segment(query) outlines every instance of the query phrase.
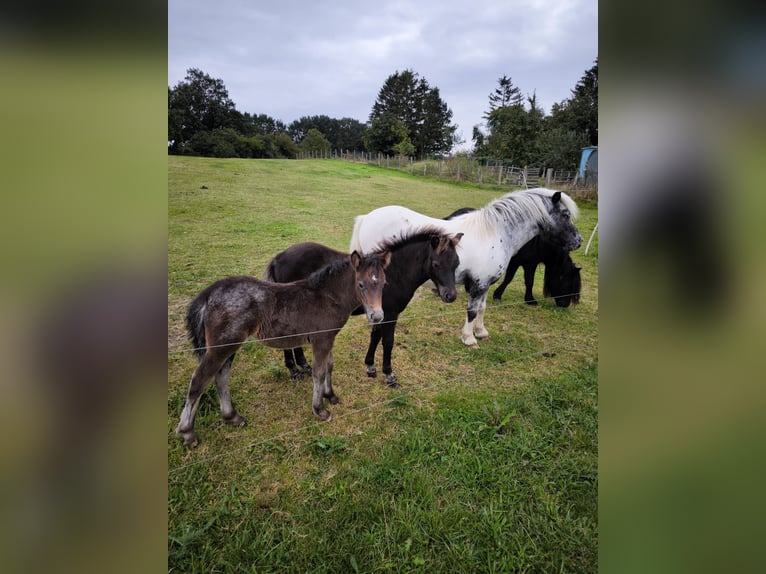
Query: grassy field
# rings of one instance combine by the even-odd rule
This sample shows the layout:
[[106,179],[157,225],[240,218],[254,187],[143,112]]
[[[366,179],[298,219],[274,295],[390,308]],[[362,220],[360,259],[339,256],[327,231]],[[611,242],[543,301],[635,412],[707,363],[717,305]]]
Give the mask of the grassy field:
[[[347,250],[354,216],[386,204],[401,204],[439,218],[462,206],[480,207],[507,189],[448,184],[368,166],[337,161],[230,160],[169,157],[168,328],[168,570],[174,572],[589,572],[597,570],[597,327],[598,323],[597,236],[587,256],[582,249],[572,254],[583,276],[582,304],[565,310],[541,299],[542,268],[538,270],[535,292],[542,304],[535,308],[523,305],[521,272],[505,292],[503,304],[489,303],[485,322],[492,336],[473,350],[459,342],[467,298],[463,292],[452,306],[443,304],[423,285],[400,319],[392,365],[403,387],[395,391],[366,376],[363,363],[369,332],[363,317],[353,317],[336,339],[334,387],[342,402],[330,408],[334,419],[322,424],[311,415],[311,381],[292,381],[282,365],[282,353],[252,342],[238,352],[231,375],[232,399],[249,426],[235,429],[222,425],[214,384],[202,396],[196,424],[201,446],[184,450],[174,432],[196,362],[184,333],[184,309],[194,295],[215,280],[228,275],[250,274],[261,277],[270,257],[295,242],[311,240]],[[578,226],[586,241],[597,222],[597,206],[583,201]]]

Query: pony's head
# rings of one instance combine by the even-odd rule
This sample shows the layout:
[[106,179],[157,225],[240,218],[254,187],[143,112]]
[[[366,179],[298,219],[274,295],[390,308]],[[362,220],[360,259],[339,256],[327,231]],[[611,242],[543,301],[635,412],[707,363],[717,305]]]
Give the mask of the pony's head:
[[575,266],[568,254],[545,265],[545,269],[543,287],[543,293],[546,298],[553,297],[555,302],[558,307],[566,308],[571,304],[576,305],[580,302],[581,280],[580,267]]
[[431,236],[428,265],[429,269],[429,277],[436,286],[441,300],[446,303],[453,303],[457,297],[457,290],[455,284],[455,272],[459,264],[459,258],[456,251],[456,247],[464,234],[458,233],[453,236],[445,234],[436,234]]
[[385,316],[382,307],[382,295],[385,282],[385,269],[389,265],[391,257],[390,250],[372,252],[362,256],[356,251],[351,253],[350,260],[355,273],[356,294],[364,309],[368,322],[372,324],[381,322]]
[[548,208],[548,212],[550,216],[550,223],[543,227],[541,234],[544,239],[558,246],[567,251],[572,251],[577,249],[582,245],[583,239],[573,222],[572,219],[578,215],[578,210],[574,201],[567,195],[557,191],[550,196],[550,204]]

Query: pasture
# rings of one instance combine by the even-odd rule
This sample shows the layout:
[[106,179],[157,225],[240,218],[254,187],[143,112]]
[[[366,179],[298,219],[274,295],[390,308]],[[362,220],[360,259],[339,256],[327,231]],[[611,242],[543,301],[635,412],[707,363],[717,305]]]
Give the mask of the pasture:
[[[214,383],[201,398],[196,424],[200,446],[188,450],[174,433],[196,363],[185,333],[185,307],[198,292],[221,277],[246,274],[262,277],[270,257],[294,243],[313,240],[346,252],[355,216],[387,204],[400,204],[439,218],[463,206],[480,207],[508,189],[437,182],[367,165],[331,160],[251,160],[168,157],[168,571],[177,572],[594,572],[597,568],[597,416],[598,236],[586,257],[583,247],[571,256],[582,272],[581,304],[563,310],[542,297],[542,265],[534,282],[538,308],[523,304],[524,287],[520,272],[505,292],[502,303],[487,302],[486,324],[492,336],[473,350],[459,341],[468,298],[461,286],[456,303],[443,304],[425,283],[399,318],[393,361],[401,389],[388,389],[382,376],[367,378],[363,362],[370,331],[363,316],[353,316],[336,338],[333,386],[342,403],[333,406],[331,422],[321,422],[311,414],[311,379],[291,380],[281,352],[251,341],[236,354],[229,383],[235,407],[248,421],[247,427],[233,428],[222,423]],[[586,242],[598,219],[596,204],[580,202],[581,217],[575,222]]]

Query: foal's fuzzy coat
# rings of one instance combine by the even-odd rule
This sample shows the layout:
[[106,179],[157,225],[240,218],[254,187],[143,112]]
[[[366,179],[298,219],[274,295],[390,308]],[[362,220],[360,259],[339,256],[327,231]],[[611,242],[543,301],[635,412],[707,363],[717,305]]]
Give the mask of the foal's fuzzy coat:
[[353,310],[363,304],[370,324],[383,320],[381,301],[386,268],[390,260],[389,252],[374,252],[363,257],[355,252],[311,274],[307,279],[284,284],[271,283],[247,276],[229,277],[215,282],[200,293],[190,304],[187,315],[187,328],[200,362],[192,377],[185,405],[176,431],[183,439],[185,445],[196,445],[198,440],[193,428],[198,403],[205,387],[214,375],[220,401],[222,418],[229,424],[240,426],[246,423],[233,407],[228,386],[229,374],[234,354],[250,335],[267,346],[284,349],[311,342],[314,358],[312,411],[323,420],[329,420],[331,414],[324,408],[323,397],[335,405],[339,400],[332,390],[331,377],[333,365],[332,350],[336,335],[345,324]]

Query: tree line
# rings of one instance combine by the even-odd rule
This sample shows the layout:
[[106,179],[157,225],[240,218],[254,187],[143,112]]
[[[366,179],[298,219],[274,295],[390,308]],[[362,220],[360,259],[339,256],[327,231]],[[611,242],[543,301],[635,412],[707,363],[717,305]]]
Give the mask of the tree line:
[[598,145],[598,60],[585,72],[571,92],[571,97],[561,102],[553,104],[550,115],[546,116],[538,104],[535,94],[524,96],[507,75],[499,78],[497,88],[489,96],[489,108],[484,115],[486,130],[476,125],[473,130],[474,154],[479,158],[502,160],[510,165],[523,166],[531,165],[573,169],[577,167],[582,147]]
[[[350,117],[338,119],[323,115],[301,117],[288,125],[265,114],[252,114],[237,110],[222,80],[213,78],[199,69],[191,68],[183,81],[168,89],[168,150],[170,154],[254,158],[295,158],[299,153],[329,155],[330,150],[356,150],[389,155],[415,156],[421,158],[446,156],[461,142],[456,134],[458,126],[452,123],[452,111],[441,97],[439,89],[412,70],[398,71],[387,78],[377,95],[366,124]],[[507,75],[499,79],[497,88],[489,95],[488,108],[484,115],[485,125],[473,127],[473,153],[480,158],[505,161],[517,165],[543,165],[575,169],[582,146],[597,145],[597,109],[598,70],[597,63],[586,72],[572,91],[572,97],[554,105],[547,117],[537,103],[535,95],[524,97]]]

